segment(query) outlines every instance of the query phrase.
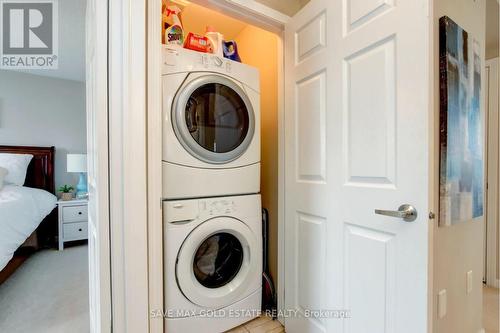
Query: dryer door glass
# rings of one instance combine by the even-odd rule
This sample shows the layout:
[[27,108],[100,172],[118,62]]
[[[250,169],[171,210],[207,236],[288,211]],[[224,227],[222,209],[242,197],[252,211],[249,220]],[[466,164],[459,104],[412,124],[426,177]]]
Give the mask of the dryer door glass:
[[247,135],[249,128],[249,115],[245,103],[238,93],[229,87],[218,83],[210,83],[197,88],[191,95],[185,107],[185,120],[190,134],[195,141],[205,149],[215,153],[227,153],[239,147]]
[[175,133],[184,148],[197,159],[214,164],[222,164],[235,160],[243,154],[252,142],[255,129],[255,117],[252,104],[246,90],[235,81],[221,75],[210,74],[197,77],[193,79],[188,78],[175,97],[172,112],[172,122]]
[[239,240],[231,234],[227,233],[217,233],[204,240],[195,253],[193,264],[193,271],[196,278],[201,285],[208,288],[219,288],[232,281],[239,271],[243,262],[244,254],[242,246]]

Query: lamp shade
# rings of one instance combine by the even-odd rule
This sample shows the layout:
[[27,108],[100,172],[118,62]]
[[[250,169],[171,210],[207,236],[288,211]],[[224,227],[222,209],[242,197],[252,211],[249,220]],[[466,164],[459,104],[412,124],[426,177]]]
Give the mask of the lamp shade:
[[86,154],[67,154],[67,172],[75,173],[86,172],[87,172],[87,158]]

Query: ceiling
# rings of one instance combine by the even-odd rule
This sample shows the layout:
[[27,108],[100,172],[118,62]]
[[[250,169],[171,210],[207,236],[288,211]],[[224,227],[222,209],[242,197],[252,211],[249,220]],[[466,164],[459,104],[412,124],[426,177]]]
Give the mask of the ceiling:
[[256,0],[256,1],[276,10],[280,12],[289,16],[293,16],[296,13],[311,0]]
[[486,59],[494,58],[499,56],[499,5],[497,0],[487,0],[486,13]]
[[59,65],[57,70],[22,70],[22,72],[43,76],[85,82],[85,16],[86,0],[63,0],[57,2],[59,6],[58,16],[59,20]]

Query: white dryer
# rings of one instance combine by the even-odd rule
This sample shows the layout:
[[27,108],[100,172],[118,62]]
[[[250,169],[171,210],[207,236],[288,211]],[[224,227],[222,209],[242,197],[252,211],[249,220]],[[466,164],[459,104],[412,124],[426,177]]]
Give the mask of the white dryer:
[[163,195],[165,199],[193,198],[260,193],[260,101],[259,74],[257,69],[250,66],[212,55],[179,48],[163,47],[163,180]]
[[223,332],[252,319],[258,315],[261,308],[262,254],[261,204],[260,194],[228,197],[171,201],[164,201],[164,252],[165,332],[199,332],[214,333]]

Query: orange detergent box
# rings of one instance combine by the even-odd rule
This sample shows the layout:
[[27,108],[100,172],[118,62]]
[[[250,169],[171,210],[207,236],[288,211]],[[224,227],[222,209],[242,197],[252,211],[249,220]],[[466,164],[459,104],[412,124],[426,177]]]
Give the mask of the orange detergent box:
[[210,52],[210,45],[209,41],[207,37],[195,34],[190,32],[187,36],[185,40],[184,47],[185,48],[201,52]]

